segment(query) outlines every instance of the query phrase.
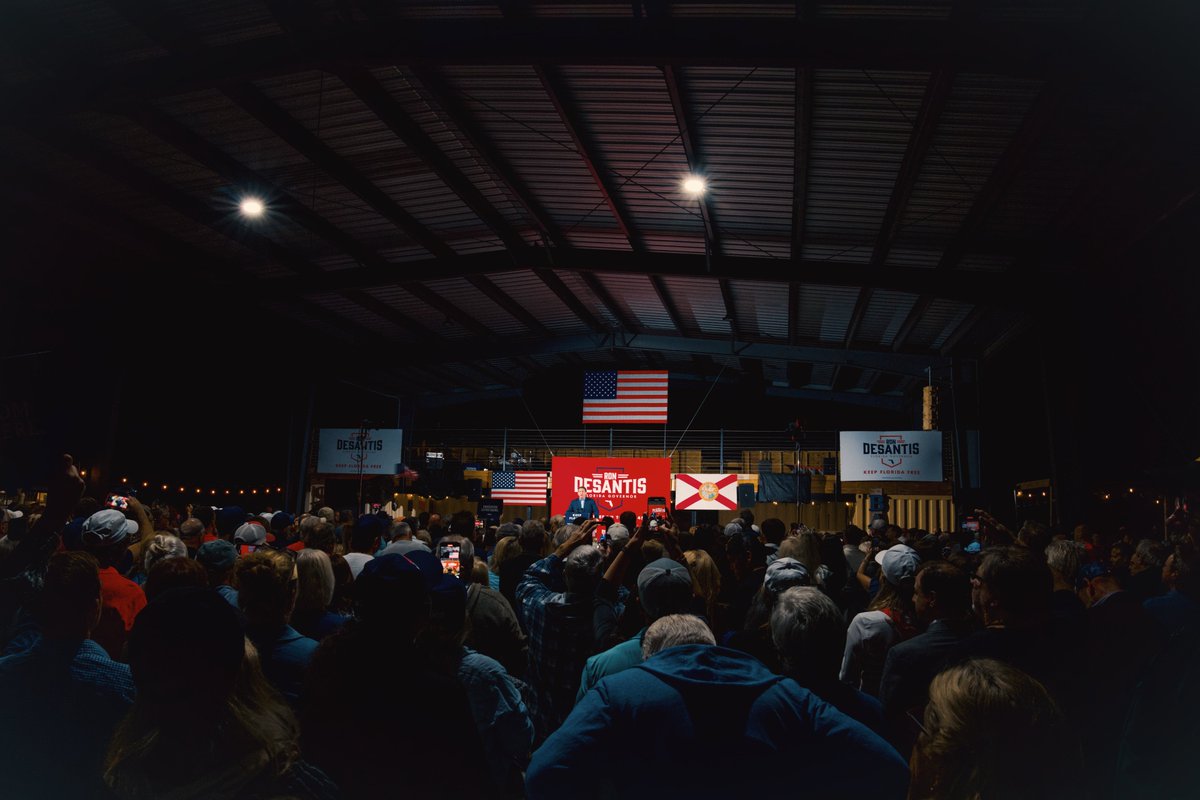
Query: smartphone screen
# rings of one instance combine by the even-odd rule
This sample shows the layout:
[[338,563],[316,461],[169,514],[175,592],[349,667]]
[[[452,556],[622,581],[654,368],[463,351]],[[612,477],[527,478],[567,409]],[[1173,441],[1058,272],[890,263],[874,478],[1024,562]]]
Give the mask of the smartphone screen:
[[438,556],[441,561],[444,573],[459,577],[461,572],[460,547],[458,544],[445,544],[438,547]]
[[110,496],[107,502],[107,507],[118,509],[123,511],[128,509],[128,499],[123,496],[114,494]]
[[594,545],[599,545],[602,539],[607,533],[607,526],[601,525],[597,525],[592,528],[593,542]]
[[980,527],[978,519],[969,517],[964,519],[961,527],[965,530],[974,533],[978,533]]

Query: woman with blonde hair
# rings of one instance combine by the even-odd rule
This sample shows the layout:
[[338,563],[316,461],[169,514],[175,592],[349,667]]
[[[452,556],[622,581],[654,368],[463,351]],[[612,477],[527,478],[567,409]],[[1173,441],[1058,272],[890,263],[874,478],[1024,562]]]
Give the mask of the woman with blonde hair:
[[693,592],[696,598],[703,603],[704,614],[715,634],[720,617],[721,608],[718,602],[721,584],[720,573],[714,561],[706,551],[697,549],[683,552],[685,561],[692,578]]
[[296,553],[296,564],[298,583],[297,596],[290,623],[300,634],[318,641],[341,629],[349,617],[330,610],[336,584],[330,555],[322,551],[307,548]]
[[158,533],[147,543],[143,551],[141,569],[133,576],[133,580],[140,585],[144,585],[153,566],[160,561],[170,558],[187,557],[189,553],[184,542],[178,537],[169,533]]
[[1011,665],[989,659],[974,659],[941,672],[930,684],[929,700],[911,761],[910,800],[1040,800],[1080,798],[1079,752],[1056,704],[1041,683]]

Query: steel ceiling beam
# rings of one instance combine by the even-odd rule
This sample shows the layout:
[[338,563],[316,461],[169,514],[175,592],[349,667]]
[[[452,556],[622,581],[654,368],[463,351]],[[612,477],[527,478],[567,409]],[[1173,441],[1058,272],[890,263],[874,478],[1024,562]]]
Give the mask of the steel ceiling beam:
[[[429,280],[532,269],[554,269],[564,271],[646,275],[660,277],[681,276],[796,285],[863,286],[942,297],[975,304],[1022,307],[1029,303],[1028,293],[1001,274],[978,271],[953,271],[943,275],[932,269],[897,267],[876,268],[861,264],[832,261],[808,261],[728,256],[712,260],[712,273],[706,273],[706,259],[700,255],[665,253],[640,254],[618,251],[565,248],[550,251],[540,248],[528,248],[516,251],[499,251],[391,264],[383,268],[361,267],[330,271],[304,280],[289,278],[262,280],[241,290],[293,295],[334,289],[394,285],[400,276],[407,280]],[[1038,277],[1047,288],[1069,288],[1068,276],[1047,271]]]
[[[695,122],[688,105],[683,78],[678,69],[671,66],[663,66],[662,71],[690,174],[703,176],[705,172],[701,146],[698,139]],[[721,253],[721,242],[717,223],[709,195],[705,193],[700,195],[697,200],[703,223],[705,237],[705,251],[716,255]]]
[[938,20],[794,20],[778,18],[675,18],[660,21],[626,18],[527,17],[507,19],[444,19],[378,18],[298,35],[267,36],[186,54],[181,53],[130,63],[96,66],[92,70],[35,81],[10,90],[9,104],[20,113],[58,113],[83,107],[102,107],[225,84],[349,64],[366,66],[523,65],[641,65],[863,69],[929,71],[944,69],[1041,78],[1063,63],[1087,63],[1118,80],[1164,54],[1136,41],[1120,52],[1086,26],[1070,21],[1003,22],[988,20],[964,24]]
[[852,366],[915,377],[924,376],[927,367],[944,367],[951,361],[937,354],[896,353],[866,350],[847,350],[839,346],[825,346],[814,344],[794,346],[779,342],[732,343],[726,338],[705,338],[697,336],[673,336],[657,334],[639,334],[627,336],[595,335],[588,334],[520,342],[497,342],[494,336],[477,342],[456,342],[442,348],[431,347],[414,354],[414,364],[463,361],[463,354],[468,353],[475,359],[607,351],[614,349],[653,350],[664,353],[678,353],[717,356],[734,356],[751,359]]
[[579,273],[580,277],[601,303],[618,322],[625,331],[636,333],[642,331],[642,325],[626,312],[607,289],[597,275],[591,272],[584,271]]
[[473,151],[497,179],[505,185],[510,196],[522,206],[530,219],[551,244],[564,245],[563,233],[548,211],[540,202],[499,150],[494,141],[475,120],[459,97],[458,92],[437,69],[429,67],[420,67],[413,70],[415,76],[444,115],[463,136]]
[[559,117],[570,136],[577,152],[587,169],[619,229],[634,251],[645,251],[645,244],[642,236],[632,221],[630,213],[620,193],[620,187],[615,179],[616,175],[606,164],[600,155],[600,151],[588,133],[579,116],[577,105],[566,82],[556,68],[548,66],[535,66],[535,71]]
[[520,248],[525,242],[511,225],[398,102],[368,70],[362,67],[351,65],[340,69],[337,73],[339,78],[367,107],[471,209],[482,222],[496,234],[507,247]]

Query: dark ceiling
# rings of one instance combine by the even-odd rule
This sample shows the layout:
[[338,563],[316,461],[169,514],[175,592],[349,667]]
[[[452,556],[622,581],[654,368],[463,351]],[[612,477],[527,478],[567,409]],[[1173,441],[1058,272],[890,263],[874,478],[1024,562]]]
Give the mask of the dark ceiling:
[[[192,327],[247,346],[353,350],[367,367],[355,380],[429,404],[519,393],[525,382],[568,365],[668,368],[677,375],[750,377],[768,393],[900,409],[918,391],[928,368],[988,359],[1062,300],[1109,284],[1122,259],[1200,189],[1191,26],[1133,3],[1059,1],[710,3],[692,2],[383,2],[379,0],[9,0],[0,34],[4,100],[0,126],[1,192],[11,256],[8,354],[58,347],[129,317],[119,305],[97,308],[97,299],[136,299],[157,314],[138,336]],[[264,219],[242,220],[236,204],[250,194],[267,202]],[[680,191],[686,174],[705,175],[711,190],[698,201]]]

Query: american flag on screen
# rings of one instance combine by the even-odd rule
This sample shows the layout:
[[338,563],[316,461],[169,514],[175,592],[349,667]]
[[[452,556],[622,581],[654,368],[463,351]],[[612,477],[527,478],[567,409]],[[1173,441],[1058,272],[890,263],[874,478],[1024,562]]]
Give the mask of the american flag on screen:
[[582,417],[583,423],[611,424],[616,423],[667,423],[668,371],[616,371],[612,372],[585,372]]
[[491,473],[491,498],[503,499],[506,503],[535,506],[545,506],[547,501],[548,473],[543,471],[497,471]]

